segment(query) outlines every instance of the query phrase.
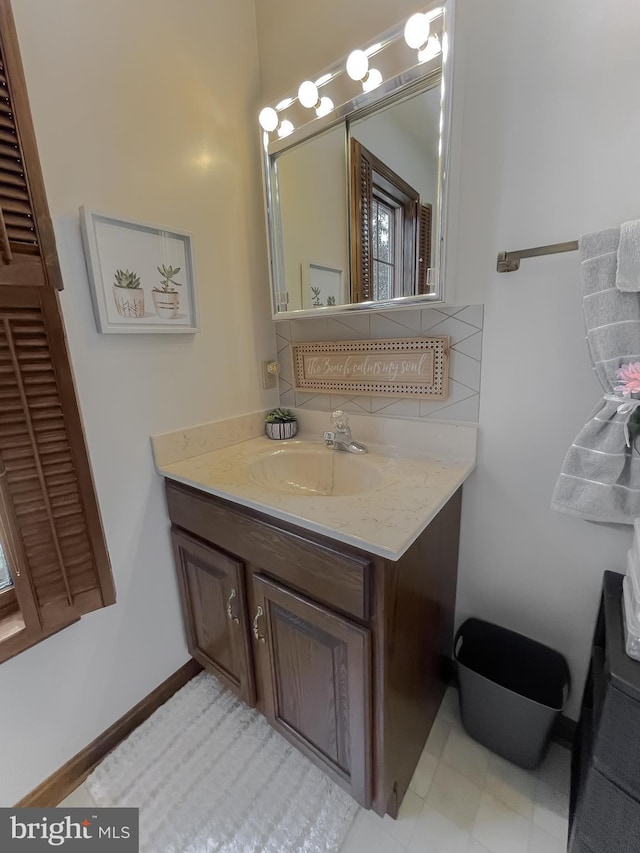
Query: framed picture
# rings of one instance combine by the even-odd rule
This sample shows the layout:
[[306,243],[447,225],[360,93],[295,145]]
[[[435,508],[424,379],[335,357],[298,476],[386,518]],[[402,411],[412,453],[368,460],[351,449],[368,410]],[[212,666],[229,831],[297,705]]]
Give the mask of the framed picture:
[[305,309],[343,304],[345,302],[343,290],[343,270],[316,263],[306,262],[301,264],[302,305]]
[[197,309],[191,235],[185,232],[145,223],[120,219],[82,206],[80,210],[80,222],[97,328],[101,333],[193,333],[197,331]]

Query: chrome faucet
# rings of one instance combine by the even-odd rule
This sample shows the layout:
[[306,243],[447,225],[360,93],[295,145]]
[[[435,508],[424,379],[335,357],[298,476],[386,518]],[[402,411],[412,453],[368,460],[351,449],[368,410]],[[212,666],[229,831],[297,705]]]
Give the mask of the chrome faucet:
[[369,450],[366,445],[353,439],[347,416],[342,410],[336,410],[330,415],[334,430],[324,432],[323,438],[326,445],[335,449],[335,450],[353,453],[365,453]]

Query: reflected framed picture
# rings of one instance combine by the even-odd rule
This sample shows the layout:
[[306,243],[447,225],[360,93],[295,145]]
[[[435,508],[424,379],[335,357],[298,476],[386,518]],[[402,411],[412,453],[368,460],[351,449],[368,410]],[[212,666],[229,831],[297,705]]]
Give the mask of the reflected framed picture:
[[345,300],[343,289],[343,270],[318,263],[304,262],[301,265],[302,307],[305,309],[344,304]]
[[197,329],[197,303],[191,235],[186,232],[151,224],[118,218],[82,206],[80,210],[80,225],[97,328],[100,333],[195,333]]

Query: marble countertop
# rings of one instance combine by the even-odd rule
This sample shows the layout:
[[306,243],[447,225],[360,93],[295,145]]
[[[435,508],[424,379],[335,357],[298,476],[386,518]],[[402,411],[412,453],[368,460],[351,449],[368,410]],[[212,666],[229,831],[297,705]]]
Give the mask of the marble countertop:
[[[371,490],[352,495],[305,495],[288,493],[255,483],[250,476],[249,467],[253,460],[288,446],[300,449],[305,447],[327,453],[337,453],[316,440],[304,440],[273,441],[263,436],[246,438],[244,433],[237,436],[236,443],[177,459],[177,453],[160,453],[154,444],[157,471],[165,477],[365,550],[393,560],[398,560],[475,468],[475,444],[471,455],[466,447],[461,457],[438,458],[414,447],[400,449],[389,445],[369,444],[369,452],[361,458],[378,467],[382,474],[380,483]],[[171,435],[172,448],[188,444],[185,431]],[[168,447],[168,436],[160,436],[164,441]],[[199,432],[199,449],[203,449]]]

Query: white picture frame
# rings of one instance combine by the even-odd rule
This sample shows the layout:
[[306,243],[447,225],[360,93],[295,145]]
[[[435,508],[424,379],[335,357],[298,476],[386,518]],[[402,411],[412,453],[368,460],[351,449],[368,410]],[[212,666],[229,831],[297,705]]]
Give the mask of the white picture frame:
[[82,206],[80,210],[80,225],[97,328],[100,333],[195,333],[199,327],[191,233],[143,222],[123,219]]
[[304,261],[301,266],[302,308],[307,309],[340,305],[345,301],[343,284],[344,270],[323,264]]

